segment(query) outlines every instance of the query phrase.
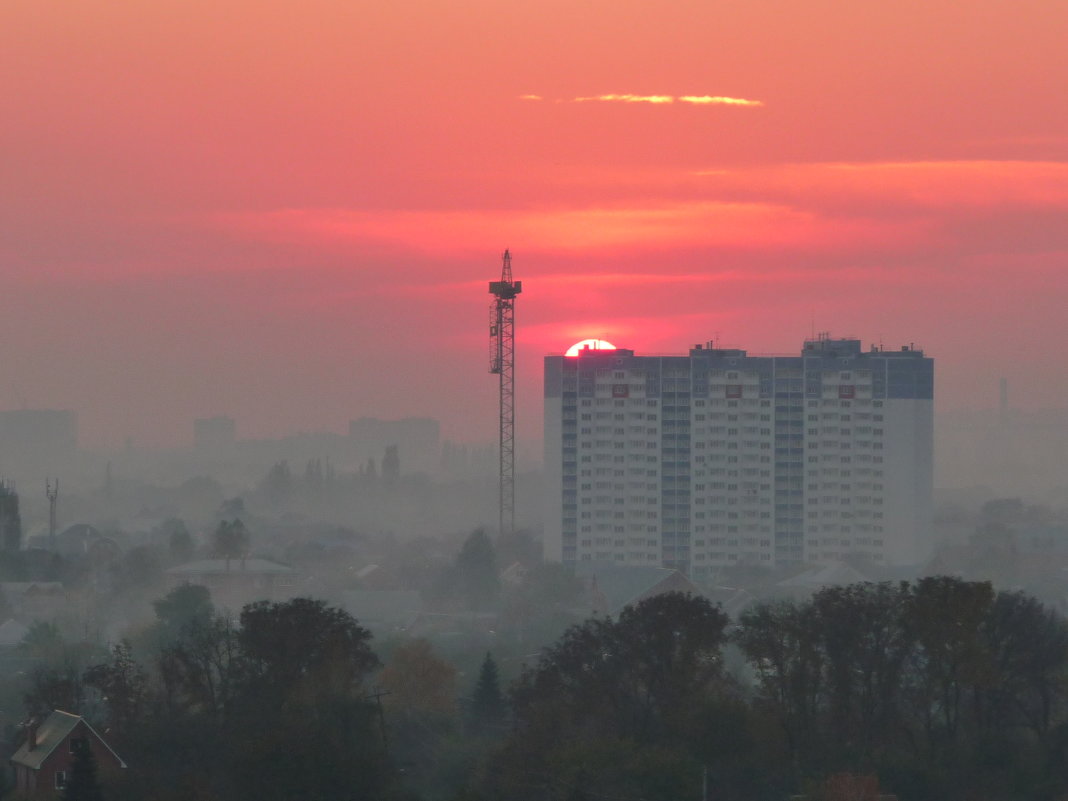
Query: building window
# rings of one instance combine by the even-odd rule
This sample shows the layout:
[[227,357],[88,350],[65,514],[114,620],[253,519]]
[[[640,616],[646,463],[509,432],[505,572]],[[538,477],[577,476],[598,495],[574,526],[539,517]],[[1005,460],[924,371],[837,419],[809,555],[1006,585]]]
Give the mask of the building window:
[[66,771],[55,771],[55,789],[63,790],[66,786]]

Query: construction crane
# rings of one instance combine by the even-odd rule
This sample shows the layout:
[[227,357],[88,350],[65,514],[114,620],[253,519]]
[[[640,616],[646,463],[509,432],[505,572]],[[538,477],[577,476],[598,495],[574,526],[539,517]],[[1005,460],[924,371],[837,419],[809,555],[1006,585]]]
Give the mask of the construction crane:
[[499,375],[499,530],[502,535],[514,533],[515,523],[515,483],[514,336],[514,310],[516,296],[522,292],[522,281],[513,281],[510,252],[506,250],[503,255],[501,280],[489,282],[489,291],[494,297],[490,307],[490,360],[489,373]]

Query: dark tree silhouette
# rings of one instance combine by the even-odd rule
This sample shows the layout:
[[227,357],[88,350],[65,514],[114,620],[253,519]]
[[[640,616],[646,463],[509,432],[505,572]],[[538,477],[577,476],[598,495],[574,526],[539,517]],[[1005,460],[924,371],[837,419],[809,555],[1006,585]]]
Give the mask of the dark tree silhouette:
[[168,546],[169,556],[172,562],[179,564],[190,561],[195,551],[193,539],[184,522],[179,519],[167,520],[164,526],[168,533]]
[[493,545],[485,531],[481,528],[475,530],[465,541],[457,557],[453,568],[452,579],[455,594],[463,598],[471,609],[489,609],[496,603],[500,592],[500,583],[497,571],[496,557]]
[[146,708],[149,694],[147,674],[133,658],[129,641],[123,640],[113,646],[110,661],[89,667],[84,674],[84,683],[98,691],[106,706],[111,731],[120,745],[124,745]]
[[164,597],[152,602],[164,642],[173,641],[189,626],[195,622],[206,623],[214,616],[215,611],[208,588],[201,585],[185,583],[173,589]]
[[240,519],[235,519],[231,522],[220,521],[214,536],[214,552],[217,558],[224,558],[227,562],[227,568],[231,559],[247,557],[250,541],[250,534]]
[[498,666],[488,651],[482,664],[472,696],[468,713],[468,729],[472,734],[479,735],[500,733],[504,724],[507,712],[507,704],[500,687]]

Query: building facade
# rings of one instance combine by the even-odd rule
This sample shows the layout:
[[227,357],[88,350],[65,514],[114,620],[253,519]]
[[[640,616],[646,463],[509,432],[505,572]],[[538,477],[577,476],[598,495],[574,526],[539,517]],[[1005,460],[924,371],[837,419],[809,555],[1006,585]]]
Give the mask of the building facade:
[[700,578],[737,564],[776,566],[858,557],[882,565],[910,565],[925,559],[929,549],[932,483],[933,360],[911,345],[898,350],[862,349],[860,340],[822,337],[805,342],[798,356],[750,356],[746,351],[697,345],[686,356],[640,356],[630,349],[582,350],[575,356],[548,355],[545,360],[545,550],[548,559],[569,563],[606,560],[626,564],[662,564]]

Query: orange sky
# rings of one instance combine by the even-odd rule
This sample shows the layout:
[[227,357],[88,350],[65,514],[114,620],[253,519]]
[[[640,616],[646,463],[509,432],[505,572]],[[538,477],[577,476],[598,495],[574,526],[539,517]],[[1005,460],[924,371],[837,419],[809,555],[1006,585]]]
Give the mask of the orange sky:
[[936,358],[941,408],[993,406],[1003,374],[1020,406],[1062,406],[1068,384],[1061,369],[1068,290],[1068,4],[1055,0],[902,0],[892,3],[846,3],[841,0],[586,0],[359,3],[351,0],[78,0],[7,0],[0,5],[0,277],[0,335],[5,343],[0,407],[75,407],[88,445],[188,442],[193,417],[229,412],[246,436],[343,427],[358,415],[436,415],[452,436],[489,441],[494,434],[494,382],[485,371],[487,286],[508,246],[525,289],[518,306],[521,437],[538,434],[540,356],[592,335],[645,352],[672,352],[713,337],[760,352],[794,351],[813,328],[893,345],[915,341]]

